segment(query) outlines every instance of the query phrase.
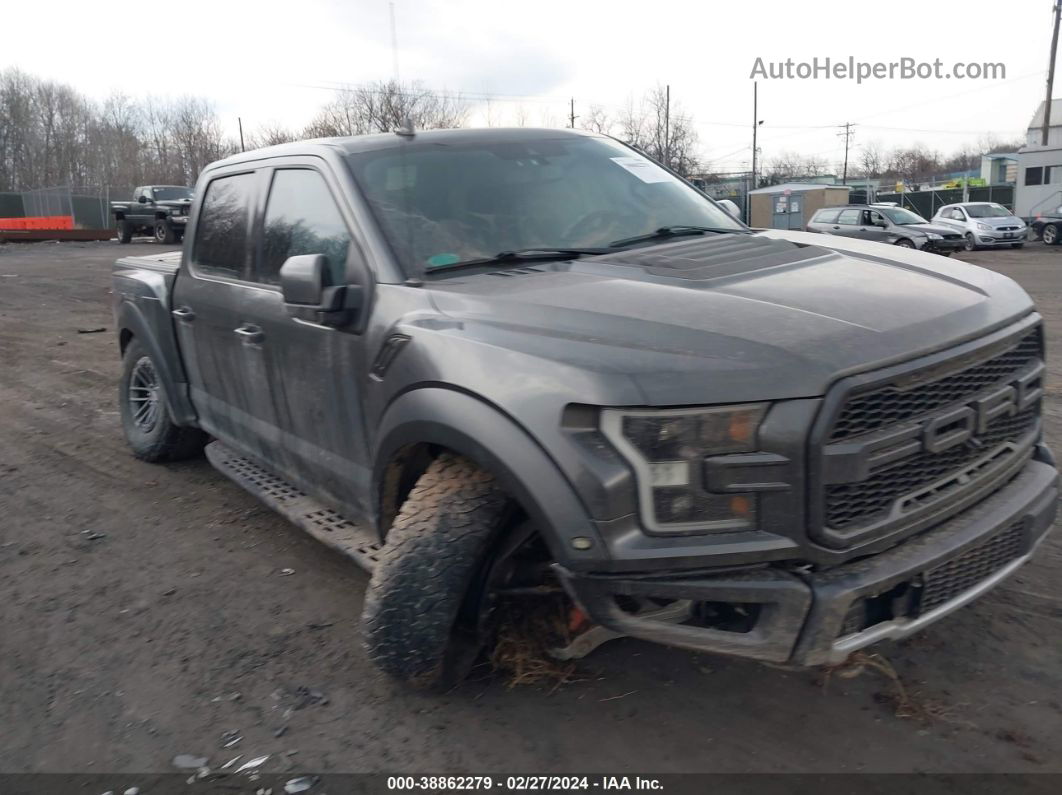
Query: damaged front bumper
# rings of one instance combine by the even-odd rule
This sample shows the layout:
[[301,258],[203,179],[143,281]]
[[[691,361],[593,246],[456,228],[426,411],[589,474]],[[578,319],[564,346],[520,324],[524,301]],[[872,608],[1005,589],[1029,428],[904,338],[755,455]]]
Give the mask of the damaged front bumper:
[[[1027,561],[1052,526],[1059,497],[1058,474],[1045,447],[1042,455],[1030,462],[1014,480],[987,499],[941,525],[887,551],[824,571],[804,572],[765,567],[724,572],[635,575],[590,575],[558,569],[565,587],[591,620],[617,633],[690,649],[800,665],[838,664],[854,651],[883,639],[903,639],[984,594]],[[630,608],[635,603],[666,604],[675,600],[688,600],[693,607],[690,618],[676,624]],[[737,629],[712,625],[711,612],[697,606],[732,606],[749,619]]]

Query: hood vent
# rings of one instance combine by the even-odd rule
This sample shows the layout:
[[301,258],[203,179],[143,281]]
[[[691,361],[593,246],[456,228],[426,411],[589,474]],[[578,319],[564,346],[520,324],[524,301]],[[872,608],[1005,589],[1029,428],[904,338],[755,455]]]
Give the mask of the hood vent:
[[832,251],[816,246],[746,234],[711,236],[645,248],[639,248],[585,259],[581,261],[640,268],[652,275],[698,281],[721,278],[733,275],[833,255]]

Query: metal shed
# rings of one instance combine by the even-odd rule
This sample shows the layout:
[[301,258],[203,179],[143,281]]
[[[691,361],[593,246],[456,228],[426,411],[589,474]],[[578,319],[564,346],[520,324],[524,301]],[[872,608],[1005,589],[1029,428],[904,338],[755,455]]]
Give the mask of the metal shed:
[[802,230],[815,211],[824,207],[848,204],[850,186],[791,182],[750,191],[750,227]]

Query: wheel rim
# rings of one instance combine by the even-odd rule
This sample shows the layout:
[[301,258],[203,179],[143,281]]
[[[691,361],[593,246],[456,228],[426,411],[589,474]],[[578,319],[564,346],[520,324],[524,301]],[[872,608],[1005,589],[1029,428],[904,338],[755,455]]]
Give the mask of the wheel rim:
[[157,241],[161,242],[165,241],[166,233],[165,227],[161,224],[157,224],[155,228],[155,237]]
[[153,364],[149,358],[145,357],[137,362],[131,375],[128,390],[128,401],[133,422],[138,429],[146,433],[154,429],[158,420],[160,408],[160,388],[158,376]]
[[124,233],[124,226],[122,222],[117,222],[116,229],[118,238],[122,237]]
[[968,251],[973,251],[975,247],[974,239],[971,233],[967,233],[965,237],[965,249]]
[[899,240],[896,245],[900,247],[913,248],[913,244],[909,241],[905,240]]
[[1042,237],[1044,242],[1049,245],[1053,245],[1056,238],[1056,229],[1054,226],[1050,225],[1044,228]]

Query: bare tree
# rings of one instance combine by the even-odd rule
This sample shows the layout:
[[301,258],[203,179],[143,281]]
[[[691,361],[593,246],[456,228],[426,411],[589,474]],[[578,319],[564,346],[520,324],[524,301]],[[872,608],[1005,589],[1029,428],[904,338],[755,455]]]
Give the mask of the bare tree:
[[469,110],[468,104],[461,96],[434,92],[418,83],[407,84],[390,80],[337,91],[335,98],[322,109],[306,129],[307,137],[342,136],[356,135],[374,132],[390,132],[403,126],[409,121],[416,129],[435,129],[459,127],[466,121]]
[[246,136],[246,146],[250,149],[257,149],[296,141],[304,137],[274,122],[271,122],[257,128]]
[[860,169],[865,177],[874,177],[878,176],[882,173],[884,162],[884,158],[879,144],[875,141],[864,143],[860,148],[859,161]]
[[583,115],[580,126],[584,129],[601,134],[609,134],[614,126],[613,121],[609,114],[604,108],[599,105],[591,105]]
[[680,174],[687,175],[698,171],[699,162],[696,153],[698,138],[692,126],[692,119],[684,114],[679,103],[673,102],[668,106],[665,87],[657,85],[636,102],[632,97],[619,116],[616,126],[619,137]]

